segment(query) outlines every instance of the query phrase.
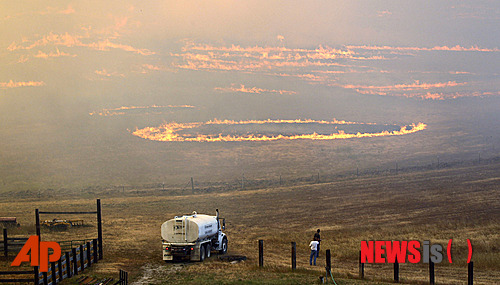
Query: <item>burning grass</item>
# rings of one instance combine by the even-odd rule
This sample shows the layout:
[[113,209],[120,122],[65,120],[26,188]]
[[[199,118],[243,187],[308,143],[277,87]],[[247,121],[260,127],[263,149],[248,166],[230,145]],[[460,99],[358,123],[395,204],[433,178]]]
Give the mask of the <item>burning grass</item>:
[[[411,134],[425,129],[427,125],[423,123],[413,124],[409,126],[403,126],[396,129],[392,126],[384,126],[391,130],[367,131],[367,125],[371,130],[375,124],[371,123],[367,124],[334,120],[330,121],[302,120],[272,120],[268,119],[263,121],[257,120],[243,121],[217,120],[200,123],[166,123],[159,127],[148,127],[134,131],[133,135],[149,140],[167,142],[234,142],[259,141],[294,140],[327,140],[361,138],[389,136],[397,136]],[[344,130],[337,130],[338,126],[349,125],[348,131]],[[330,127],[325,130],[324,126]],[[353,128],[354,124],[358,128]],[[220,126],[225,126],[221,130]],[[243,126],[243,128],[234,128],[239,127]]]

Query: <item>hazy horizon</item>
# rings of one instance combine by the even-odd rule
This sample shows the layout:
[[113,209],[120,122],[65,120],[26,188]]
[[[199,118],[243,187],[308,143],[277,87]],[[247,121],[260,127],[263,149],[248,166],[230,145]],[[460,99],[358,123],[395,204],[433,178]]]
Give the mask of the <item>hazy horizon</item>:
[[[286,132],[291,136],[321,131],[328,135],[326,126],[288,128],[284,126],[237,128],[230,126],[210,129],[209,120],[302,120],[325,121],[341,120],[376,125],[372,132],[394,131],[403,126],[424,123],[427,129],[409,135],[384,139],[361,138],[332,142],[318,142],[310,145],[311,168],[340,171],[327,163],[315,148],[336,149],[348,146],[351,150],[346,162],[351,168],[356,165],[376,165],[372,157],[386,161],[400,160],[410,145],[411,158],[480,153],[486,156],[498,156],[500,132],[498,127],[500,104],[500,39],[497,35],[500,22],[500,2],[494,1],[222,1],[50,1],[0,2],[0,93],[0,173],[3,189],[25,189],[73,186],[68,181],[79,181],[73,185],[145,183],[151,180],[183,179],[201,171],[207,178],[214,170],[221,178],[244,172],[259,175],[266,164],[274,171],[287,171],[299,175],[304,168],[297,150],[310,142],[268,142],[265,148],[288,151],[288,155],[278,158],[256,152],[263,142],[249,142],[245,144],[152,142],[132,135],[136,129],[155,128],[174,122],[185,124],[197,123],[205,128],[193,129],[191,136],[217,135],[229,131],[235,136],[263,136],[266,132],[276,136]],[[189,163],[199,160],[201,164],[190,169]],[[388,145],[400,141],[396,152]],[[337,124],[332,133],[343,129]]]

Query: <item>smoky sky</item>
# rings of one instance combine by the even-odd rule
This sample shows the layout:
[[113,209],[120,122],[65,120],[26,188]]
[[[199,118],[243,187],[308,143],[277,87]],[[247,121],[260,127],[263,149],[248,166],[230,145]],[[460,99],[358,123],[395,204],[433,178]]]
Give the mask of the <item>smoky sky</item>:
[[[0,12],[0,89],[4,112],[13,112],[12,106],[29,106],[50,116],[54,110],[65,110],[62,115],[87,114],[100,109],[111,109],[125,106],[188,105],[198,106],[207,112],[206,117],[218,116],[217,105],[234,95],[258,93],[260,100],[271,95],[292,95],[287,97],[273,96],[278,101],[292,104],[305,96],[311,96],[323,87],[329,88],[334,97],[352,93],[366,95],[410,97],[426,100],[498,96],[498,72],[500,4],[496,1],[224,1],[52,1],[48,3],[36,1],[2,1]],[[233,100],[248,100],[240,96]],[[64,108],[68,104],[78,109]]]
[[135,139],[131,134],[135,128],[156,127],[166,122],[204,122],[215,118],[232,120],[299,119],[330,120],[334,118],[401,126],[419,123],[437,122],[465,111],[477,114],[492,112],[499,106],[500,40],[498,29],[500,22],[500,3],[496,1],[313,1],[209,0],[196,1],[0,1],[0,130],[2,134],[2,161],[26,159],[27,153],[42,157],[47,150],[55,151],[56,159],[42,162],[46,165],[58,165],[74,152],[91,153],[93,147]]

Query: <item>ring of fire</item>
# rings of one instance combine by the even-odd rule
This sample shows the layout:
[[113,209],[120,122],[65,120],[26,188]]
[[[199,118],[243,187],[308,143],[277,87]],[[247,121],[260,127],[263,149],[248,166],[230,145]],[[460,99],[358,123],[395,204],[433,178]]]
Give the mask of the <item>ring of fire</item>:
[[221,131],[217,134],[206,134],[194,133],[196,134],[182,133],[188,130],[194,130],[209,126],[229,126],[279,124],[306,124],[329,125],[377,125],[374,123],[360,123],[334,120],[330,121],[306,120],[296,119],[298,120],[253,120],[243,121],[221,120],[216,119],[205,122],[183,123],[172,122],[164,124],[158,127],[148,127],[140,129],[136,129],[132,134],[138,137],[154,141],[169,142],[224,142],[247,141],[267,141],[308,139],[309,140],[328,140],[358,138],[390,136],[397,136],[411,134],[425,129],[427,125],[421,122],[401,127],[397,130],[390,131],[386,130],[379,132],[367,132],[347,133],[343,130],[339,130],[335,133],[327,134],[319,134],[315,132],[311,134],[288,134],[268,135],[256,133],[252,133],[244,135],[223,135]]

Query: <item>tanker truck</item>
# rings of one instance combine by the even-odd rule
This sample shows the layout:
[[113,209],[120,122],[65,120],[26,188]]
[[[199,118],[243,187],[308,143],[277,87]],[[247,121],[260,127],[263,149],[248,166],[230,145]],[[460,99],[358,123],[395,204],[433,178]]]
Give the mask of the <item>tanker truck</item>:
[[161,229],[163,256],[163,260],[170,261],[176,259],[183,259],[188,258],[192,261],[202,261],[206,258],[210,257],[212,251],[217,251],[221,254],[227,253],[228,240],[225,234],[221,231],[225,229],[225,219],[219,217],[219,212],[217,208],[215,216],[203,215],[195,212],[191,215],[176,216],[172,219],[167,221],[162,224]]

